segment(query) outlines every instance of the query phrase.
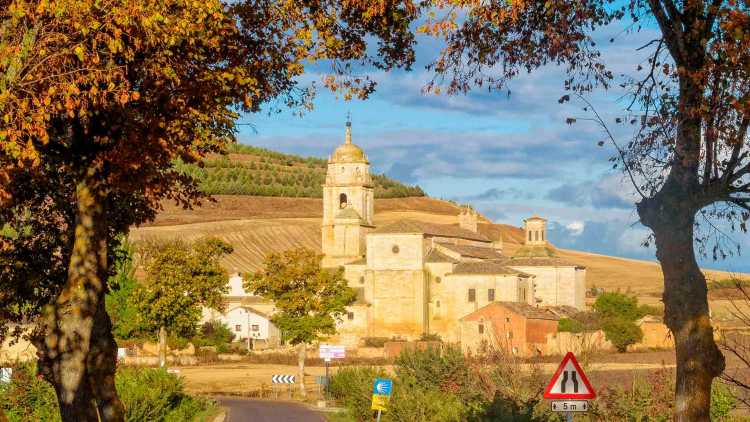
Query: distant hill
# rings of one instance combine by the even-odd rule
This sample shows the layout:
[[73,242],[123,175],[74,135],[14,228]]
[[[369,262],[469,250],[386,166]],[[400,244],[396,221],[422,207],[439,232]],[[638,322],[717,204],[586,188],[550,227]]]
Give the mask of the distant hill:
[[[212,156],[205,160],[202,166],[177,163],[177,168],[183,172],[189,174],[199,181],[200,189],[207,194],[216,195],[241,195],[283,197],[322,198],[322,186],[325,181],[327,161],[319,158],[298,156],[245,145],[235,144],[229,148],[229,153],[224,156]],[[409,186],[381,174],[372,174],[376,198],[418,197],[426,196],[419,186]]]
[[[154,222],[131,230],[131,239],[136,241],[174,238],[193,239],[205,236],[217,236],[231,243],[235,251],[223,260],[229,271],[242,273],[260,268],[263,258],[269,253],[301,246],[320,251],[321,235],[322,200],[318,198],[295,198],[225,195],[217,195],[214,202],[204,201],[203,205],[192,210],[185,210],[167,201]],[[587,266],[587,287],[599,287],[609,291],[618,290],[629,291],[637,295],[642,302],[659,305],[663,286],[662,273],[657,263],[563,249],[557,249],[560,258]],[[427,197],[381,199],[375,202],[374,224],[380,227],[404,218],[441,224],[456,224],[459,207],[455,203]],[[503,239],[503,254],[510,256],[523,243],[524,235],[520,227],[503,224],[493,224],[482,217],[478,229],[492,240]],[[712,311],[717,318],[728,318],[733,308],[729,300],[711,300]],[[728,278],[733,274],[717,271],[705,270],[709,280],[720,280]]]

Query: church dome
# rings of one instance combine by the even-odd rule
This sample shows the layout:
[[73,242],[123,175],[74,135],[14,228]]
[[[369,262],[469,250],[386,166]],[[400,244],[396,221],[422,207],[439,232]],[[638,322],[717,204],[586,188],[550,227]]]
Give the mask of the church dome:
[[340,146],[336,149],[332,155],[331,160],[332,162],[343,163],[355,163],[362,162],[366,163],[367,161],[366,157],[363,150],[359,146],[349,143],[347,143]]
[[368,163],[367,158],[362,148],[356,145],[351,142],[351,122],[347,122],[346,129],[345,143],[337,148],[332,155],[330,161],[334,163]]

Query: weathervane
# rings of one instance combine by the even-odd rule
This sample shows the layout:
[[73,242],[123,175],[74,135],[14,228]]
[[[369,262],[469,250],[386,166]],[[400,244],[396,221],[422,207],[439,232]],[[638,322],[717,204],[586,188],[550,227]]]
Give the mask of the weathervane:
[[347,113],[347,118],[346,125],[347,127],[351,127],[351,113],[349,110]]

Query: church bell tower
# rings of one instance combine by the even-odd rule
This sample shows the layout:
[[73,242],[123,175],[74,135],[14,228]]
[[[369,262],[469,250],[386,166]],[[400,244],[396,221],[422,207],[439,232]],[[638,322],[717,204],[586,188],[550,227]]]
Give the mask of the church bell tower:
[[374,191],[367,157],[359,146],[352,143],[351,134],[351,122],[349,119],[346,124],[345,143],[337,148],[329,158],[326,179],[323,190],[322,250],[324,255],[323,266],[328,267],[338,266],[362,258],[365,254],[365,235],[373,228],[374,200]]

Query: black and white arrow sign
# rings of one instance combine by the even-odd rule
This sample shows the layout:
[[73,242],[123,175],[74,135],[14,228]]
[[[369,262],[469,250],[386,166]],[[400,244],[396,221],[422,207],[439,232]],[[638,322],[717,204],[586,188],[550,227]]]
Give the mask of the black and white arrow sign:
[[293,375],[272,375],[272,383],[277,384],[294,384],[295,382],[295,376]]

